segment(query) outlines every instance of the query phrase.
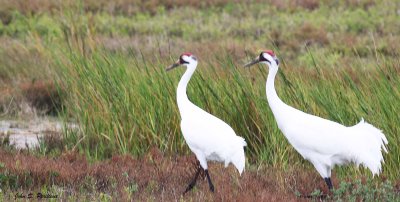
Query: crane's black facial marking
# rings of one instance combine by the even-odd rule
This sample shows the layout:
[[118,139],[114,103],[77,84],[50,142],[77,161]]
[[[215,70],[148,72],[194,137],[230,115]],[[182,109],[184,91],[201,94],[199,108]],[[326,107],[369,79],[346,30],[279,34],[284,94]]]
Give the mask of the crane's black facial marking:
[[179,63],[182,64],[189,64],[189,62],[188,62],[183,59],[183,54],[179,59]]
[[[271,61],[270,61],[263,56],[263,53],[261,53],[259,57],[260,59],[259,58],[260,62],[269,62],[267,63],[271,64]],[[275,56],[275,59],[274,59],[277,65],[279,65],[279,61]]]
[[259,61],[262,62],[268,62],[270,64],[272,63],[262,55],[264,54],[262,52],[259,57]]
[[186,56],[191,58],[196,61],[197,61],[197,58],[193,55],[186,55],[184,54],[180,56],[179,61],[180,64],[189,64],[189,62],[185,61],[183,58],[183,56]]

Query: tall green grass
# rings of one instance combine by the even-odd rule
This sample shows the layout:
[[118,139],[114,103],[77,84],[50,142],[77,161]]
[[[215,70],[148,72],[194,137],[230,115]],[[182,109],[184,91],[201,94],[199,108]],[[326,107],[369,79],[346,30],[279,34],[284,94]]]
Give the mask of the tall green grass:
[[[82,131],[69,137],[71,143],[81,151],[94,158],[108,157],[114,153],[128,153],[139,156],[152,147],[157,147],[167,153],[185,153],[189,152],[180,131],[180,118],[176,103],[176,87],[184,68],[168,73],[164,70],[174,59],[138,56],[133,54],[114,53],[103,49],[93,49],[90,54],[82,54],[78,51],[72,49],[54,54],[60,68],[60,80],[68,94],[69,100],[67,111],[75,118],[82,127]],[[374,69],[363,69],[354,64],[347,64],[344,68],[330,67],[321,68],[317,62],[306,70],[283,62],[276,84],[278,94],[288,104],[304,111],[347,125],[354,125],[363,117],[366,121],[383,130],[389,141],[389,154],[385,156],[384,174],[396,180],[399,176],[397,171],[399,167],[400,141],[397,137],[400,129],[398,116],[400,95],[400,60],[377,59]],[[205,110],[219,117],[233,127],[237,134],[244,137],[248,144],[246,154],[250,162],[256,161],[276,166],[302,164],[301,158],[288,143],[277,127],[275,120],[268,106],[265,94],[265,79],[268,71],[265,66],[255,67],[249,70],[241,67],[245,58],[238,60],[227,53],[211,58],[200,58],[198,69],[189,84],[188,95],[191,101]],[[308,56],[312,58],[314,49],[310,51]]]
[[[297,165],[307,165],[288,143],[277,127],[265,97],[265,80],[269,70],[264,66],[242,69],[242,64],[255,55],[244,56],[246,51],[276,45],[275,50],[282,63],[276,84],[278,95],[288,104],[309,113],[348,125],[354,125],[362,118],[384,131],[389,140],[389,154],[385,156],[384,174],[395,180],[399,178],[400,151],[399,142],[400,78],[400,62],[398,56],[399,33],[397,15],[392,0],[365,6],[348,6],[342,2],[337,5],[323,4],[313,10],[298,8],[283,8],[256,3],[237,3],[209,9],[197,9],[188,7],[166,10],[161,7],[159,12],[153,14],[138,12],[132,15],[113,14],[105,12],[92,13],[80,7],[54,14],[50,12],[32,16],[15,13],[9,24],[0,25],[1,40],[9,42],[9,37],[17,41],[11,45],[0,45],[0,75],[6,84],[21,75],[21,80],[36,78],[47,79],[53,76],[61,91],[66,93],[63,115],[67,120],[73,118],[81,127],[81,131],[66,131],[65,141],[69,148],[78,150],[92,159],[106,158],[115,153],[127,153],[139,156],[154,146],[168,153],[190,153],[179,130],[180,117],[176,104],[176,87],[184,68],[168,73],[163,69],[178,58],[178,50],[183,52],[189,49],[200,56],[199,68],[188,85],[188,97],[197,105],[227,122],[241,136],[247,140],[246,154],[249,161],[278,166]],[[113,43],[121,39],[119,47],[113,49]],[[355,174],[360,171],[351,169]],[[127,44],[123,44],[128,36]]]

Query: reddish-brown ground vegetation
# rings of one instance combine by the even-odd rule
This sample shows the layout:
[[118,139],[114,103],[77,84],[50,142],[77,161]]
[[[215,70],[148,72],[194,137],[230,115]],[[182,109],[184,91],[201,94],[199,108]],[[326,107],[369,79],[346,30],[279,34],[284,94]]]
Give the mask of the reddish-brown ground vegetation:
[[[125,199],[129,197],[126,187],[133,186],[135,191],[131,197],[141,200],[149,198],[168,201],[184,199],[230,201],[299,201],[307,199],[296,196],[295,191],[299,191],[302,195],[309,195],[315,188],[327,192],[325,185],[318,175],[311,170],[290,170],[286,171],[276,168],[259,168],[251,167],[240,176],[232,165],[225,169],[222,164],[211,163],[209,170],[216,189],[215,194],[209,191],[207,182],[203,177],[199,180],[195,189],[185,195],[181,195],[192,178],[197,160],[192,156],[164,156],[158,149],[153,149],[148,154],[138,158],[134,158],[128,155],[113,156],[111,159],[93,163],[89,163],[83,156],[76,153],[65,153],[56,158],[44,157],[39,157],[23,152],[16,153],[0,150],[0,161],[2,165],[0,172],[10,175],[17,176],[16,189],[31,190],[36,190],[45,185],[55,185],[68,188],[77,192],[83,188],[89,192],[102,192],[107,193],[114,197]],[[336,185],[338,180],[333,178]]]

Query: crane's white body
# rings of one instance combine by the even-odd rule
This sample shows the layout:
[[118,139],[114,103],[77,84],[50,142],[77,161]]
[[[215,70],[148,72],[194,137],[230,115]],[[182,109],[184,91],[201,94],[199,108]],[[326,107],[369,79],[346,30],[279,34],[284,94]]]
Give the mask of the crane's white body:
[[226,123],[214,116],[206,112],[189,101],[186,92],[187,85],[197,66],[197,62],[193,62],[186,65],[187,69],[179,82],[177,90],[177,102],[181,117],[181,129],[185,140],[191,150],[196,156],[199,161],[201,166],[204,170],[208,169],[207,160],[222,162],[224,162],[225,166],[232,162],[240,174],[244,171],[245,163],[244,146],[246,146],[245,140],[241,137],[236,135],[233,129]]
[[278,66],[275,62],[271,62],[266,85],[266,92],[269,105],[273,113],[279,128],[294,148],[300,153],[302,157],[311,162],[322,177],[328,179],[331,175],[331,169],[336,165],[346,164],[352,162],[357,165],[361,164],[367,167],[374,175],[380,173],[381,169],[381,164],[384,160],[382,154],[382,149],[387,152],[386,148],[387,140],[384,134],[378,129],[362,120],[356,125],[349,127],[344,126],[338,123],[305,113],[290,106],[281,101],[275,90],[274,83],[275,77],[278,70]]

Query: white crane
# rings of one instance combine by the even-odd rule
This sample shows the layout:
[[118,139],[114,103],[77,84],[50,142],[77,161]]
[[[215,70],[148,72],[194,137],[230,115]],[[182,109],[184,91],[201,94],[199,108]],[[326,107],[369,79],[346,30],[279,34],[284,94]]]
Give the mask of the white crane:
[[236,135],[233,129],[223,121],[198,107],[189,101],[186,92],[187,85],[196,68],[198,62],[196,57],[190,53],[183,53],[177,62],[166,69],[168,71],[178,66],[183,65],[187,67],[186,71],[179,82],[177,90],[177,102],[181,117],[181,129],[185,140],[191,150],[196,156],[200,164],[193,179],[184,192],[185,193],[193,188],[202,169],[204,170],[208,181],[210,190],[214,193],[214,186],[211,181],[208,171],[207,161],[209,160],[221,162],[224,162],[226,168],[231,162],[237,169],[240,174],[242,173],[245,167],[245,161],[244,146],[246,146],[245,140],[241,137]]
[[354,162],[357,166],[361,164],[369,169],[373,175],[381,173],[381,162],[384,162],[382,152],[382,148],[387,154],[387,150],[385,146],[388,142],[385,136],[381,131],[362,119],[359,123],[353,126],[347,127],[338,123],[305,113],[286,104],[279,98],[276,92],[274,84],[275,77],[278,71],[279,62],[273,51],[268,50],[262,52],[255,60],[245,65],[247,67],[259,63],[263,63],[269,65],[269,72],[266,84],[266,88],[267,100],[276,120],[278,126],[289,142],[303,158],[311,162],[320,175],[323,177],[329,189],[333,188],[331,180],[331,169],[336,165],[341,165]]

